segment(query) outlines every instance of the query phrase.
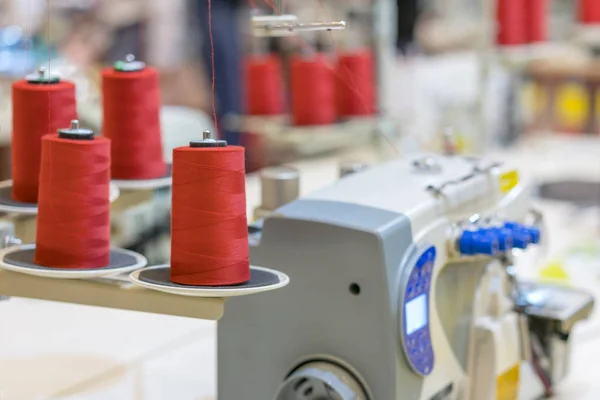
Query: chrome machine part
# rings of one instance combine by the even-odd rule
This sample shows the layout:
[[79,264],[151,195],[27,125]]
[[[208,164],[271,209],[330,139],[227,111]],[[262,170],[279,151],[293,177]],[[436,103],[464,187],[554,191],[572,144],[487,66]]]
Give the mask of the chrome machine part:
[[582,291],[558,286],[526,283],[520,283],[520,301],[517,305],[527,317],[532,344],[532,357],[537,360],[536,364],[539,368],[538,375],[542,375],[544,383],[551,388],[563,379],[568,372],[570,352],[570,335],[573,328],[576,323],[589,318],[594,308],[594,298],[589,294]]
[[263,169],[260,173],[262,203],[255,211],[255,218],[262,218],[274,211],[278,208],[295,200],[299,197],[300,191],[300,180],[298,170],[292,167],[284,166],[278,166]]
[[357,162],[345,162],[340,164],[339,169],[339,174],[340,178],[342,178],[348,175],[356,173],[364,170],[368,168],[368,164]]
[[422,173],[431,174],[438,173],[442,171],[442,169],[438,162],[432,157],[423,157],[413,161],[413,166],[416,171]]
[[340,366],[324,361],[316,361],[303,365],[291,374],[286,380],[280,389],[275,399],[278,400],[368,400],[367,394],[358,380],[350,373]]

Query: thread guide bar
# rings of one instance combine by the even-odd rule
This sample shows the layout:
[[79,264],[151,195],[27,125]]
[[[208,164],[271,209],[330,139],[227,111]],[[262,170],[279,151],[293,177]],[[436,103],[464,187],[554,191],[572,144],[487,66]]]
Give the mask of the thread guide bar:
[[300,32],[323,31],[344,30],[346,26],[345,21],[315,22],[302,23],[298,22],[298,17],[294,15],[259,15],[251,17],[253,32],[255,37],[276,37],[295,36]]

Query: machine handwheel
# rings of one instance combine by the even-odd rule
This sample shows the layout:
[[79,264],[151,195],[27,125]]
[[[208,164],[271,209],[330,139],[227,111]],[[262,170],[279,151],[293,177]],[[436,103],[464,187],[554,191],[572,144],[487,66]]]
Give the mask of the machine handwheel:
[[278,394],[275,400],[367,400],[369,399],[359,381],[350,373],[341,367],[331,363],[323,361],[317,361],[302,365],[288,377],[280,389]]

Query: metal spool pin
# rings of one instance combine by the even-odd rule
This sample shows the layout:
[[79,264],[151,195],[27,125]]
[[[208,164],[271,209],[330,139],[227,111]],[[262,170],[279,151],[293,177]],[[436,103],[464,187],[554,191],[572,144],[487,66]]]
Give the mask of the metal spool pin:
[[70,128],[58,130],[58,134],[59,138],[63,139],[78,140],[94,140],[94,134],[93,130],[80,128],[79,120],[72,120]]
[[208,148],[223,147],[227,147],[227,142],[224,140],[217,140],[212,137],[212,132],[206,129],[203,133],[203,139],[198,141],[190,141],[190,147],[195,148]]
[[125,58],[125,60],[117,61],[114,65],[114,70],[121,72],[135,72],[140,71],[145,69],[146,65],[144,62],[138,61],[134,58],[136,57],[132,54],[128,54]]
[[31,74],[26,76],[26,81],[32,84],[54,84],[60,82],[60,77],[57,75],[50,75],[46,67],[45,66],[41,66],[36,73]]
[[260,172],[262,208],[269,211],[273,211],[280,207],[297,199],[300,195],[300,180],[299,171],[295,168],[284,166],[265,168]]

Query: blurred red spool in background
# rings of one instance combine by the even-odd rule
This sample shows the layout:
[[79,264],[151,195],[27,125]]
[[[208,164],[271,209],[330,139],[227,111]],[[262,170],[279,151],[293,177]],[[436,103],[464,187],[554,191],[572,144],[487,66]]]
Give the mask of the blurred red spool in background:
[[526,8],[525,28],[526,30],[526,39],[528,43],[534,43],[546,41],[548,34],[548,15],[549,11],[548,6],[548,0],[526,0],[524,4]]
[[111,155],[112,159],[111,174],[113,179],[130,180],[153,179],[164,177],[168,171],[164,158],[161,134],[160,113],[160,98],[159,77],[157,69],[147,67],[141,70],[129,71],[120,71],[113,68],[105,69],[102,74],[103,106],[103,135],[111,140]]
[[278,115],[282,114],[284,110],[284,100],[282,63],[277,55],[251,55],[245,60],[244,71],[246,113],[249,115],[265,116]]
[[42,266],[67,269],[98,268],[109,265],[110,257],[110,140],[101,137],[85,140],[66,139],[54,134],[43,137],[40,178],[40,185],[37,222],[35,263]]
[[236,146],[218,147],[190,147],[175,148],[173,152],[173,172],[171,230],[171,281],[178,284],[198,286],[223,286],[240,284],[250,280],[249,248],[246,209],[245,172],[244,148]]
[[527,43],[527,29],[526,6],[525,2],[530,0],[497,0],[497,44],[502,46],[521,45]]
[[70,121],[77,118],[76,105],[75,86],[72,82],[38,83],[32,83],[25,80],[19,80],[12,85],[13,117],[12,142],[11,146],[12,156],[12,178],[13,182],[12,195],[13,200],[28,203],[37,203],[42,145],[42,137],[48,134],[55,133],[58,129],[69,125]]
[[333,69],[330,65],[326,56],[322,55],[316,55],[307,57],[301,56],[297,56],[291,59],[291,96],[293,124],[299,126],[324,125],[333,124],[336,120],[335,89],[335,79]]
[[585,24],[600,24],[600,0],[579,0],[579,19],[580,23]]
[[336,71],[336,104],[338,116],[345,117],[373,115],[375,111],[375,97],[374,61],[372,54],[369,50],[356,51],[358,52],[344,53],[339,55]]

